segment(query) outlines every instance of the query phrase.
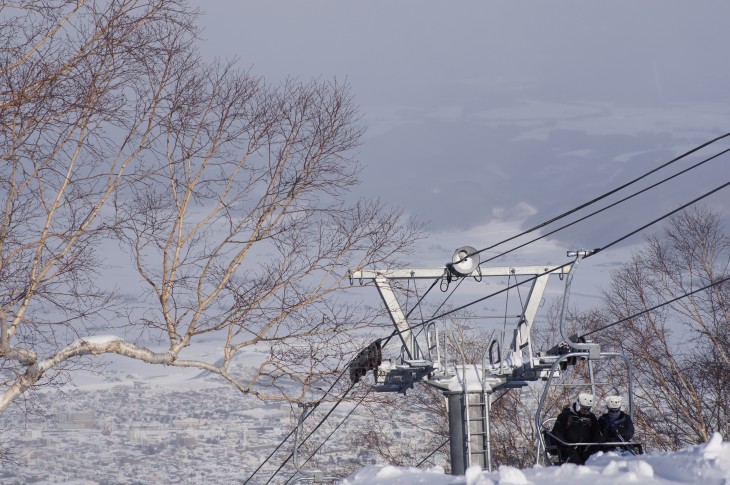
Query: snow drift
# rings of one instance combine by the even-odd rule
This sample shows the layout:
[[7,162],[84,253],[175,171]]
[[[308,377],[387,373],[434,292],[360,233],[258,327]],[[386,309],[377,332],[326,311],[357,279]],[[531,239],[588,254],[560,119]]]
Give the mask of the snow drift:
[[437,468],[427,470],[389,466],[372,466],[364,468],[341,482],[347,485],[410,485],[414,484],[435,485],[449,484],[458,485],[602,485],[627,484],[668,485],[687,484],[730,485],[730,443],[724,442],[720,434],[716,433],[708,443],[689,447],[677,452],[667,452],[627,457],[612,453],[598,453],[590,458],[585,466],[567,464],[560,467],[536,467],[520,470],[512,467],[504,466],[493,472],[482,471],[479,467],[470,467],[464,476],[445,475],[443,469]]

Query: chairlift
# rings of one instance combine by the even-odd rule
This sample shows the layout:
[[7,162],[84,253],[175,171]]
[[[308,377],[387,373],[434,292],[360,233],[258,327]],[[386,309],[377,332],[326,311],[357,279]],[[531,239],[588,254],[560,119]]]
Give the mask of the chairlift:
[[554,434],[552,430],[557,415],[550,415],[550,411],[559,413],[560,409],[547,409],[549,401],[548,397],[551,391],[558,387],[576,389],[572,396],[576,396],[581,391],[590,392],[596,404],[610,394],[623,394],[615,387],[609,392],[604,391],[607,383],[596,381],[595,365],[606,364],[611,360],[624,360],[626,372],[626,393],[628,401],[625,411],[628,416],[633,419],[633,387],[631,367],[628,357],[621,353],[615,352],[600,352],[598,358],[588,358],[587,352],[570,352],[559,356],[550,371],[557,371],[562,364],[572,359],[586,360],[588,368],[588,380],[565,384],[556,382],[557,372],[552,372],[547,380],[540,398],[535,416],[536,429],[538,430],[537,457],[536,463],[544,465],[559,465],[568,462],[568,451],[570,447],[585,448],[590,448],[590,451],[611,451],[619,448],[635,455],[643,454],[643,446],[639,441],[625,440],[614,442],[590,442],[568,443]]
[[[584,449],[590,453],[600,451],[610,451],[619,449],[635,455],[643,454],[643,446],[639,441],[623,440],[616,442],[591,442],[567,443],[552,432],[553,425],[557,418],[547,416],[546,404],[550,402],[547,397],[551,391],[558,387],[577,389],[573,395],[577,396],[580,390],[591,393],[594,403],[608,395],[603,389],[606,384],[596,380],[596,365],[606,364],[612,360],[624,360],[626,376],[625,388],[628,399],[628,406],[625,412],[633,421],[633,375],[630,360],[622,353],[601,351],[599,344],[580,339],[576,336],[565,337],[563,330],[564,320],[572,279],[580,260],[592,252],[581,250],[567,254],[576,258],[571,271],[567,277],[559,326],[563,342],[549,350],[546,354],[555,356],[535,413],[535,423],[538,435],[536,464],[559,465],[568,462],[570,447]],[[568,366],[575,366],[579,363],[586,362],[588,379],[570,383],[557,383],[555,379],[561,376],[565,377]],[[614,387],[613,394],[622,394]]]

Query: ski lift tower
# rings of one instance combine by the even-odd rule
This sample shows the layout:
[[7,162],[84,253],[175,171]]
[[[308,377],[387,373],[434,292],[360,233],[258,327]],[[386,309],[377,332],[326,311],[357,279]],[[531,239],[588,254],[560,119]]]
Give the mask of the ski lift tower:
[[[561,278],[570,272],[573,262],[553,268],[548,265],[480,268],[478,252],[474,248],[466,246],[455,251],[451,262],[443,268],[423,269],[362,270],[351,272],[351,281],[373,281],[378,291],[402,342],[401,357],[394,362],[381,360],[379,341],[376,349],[371,345],[360,353],[353,361],[350,374],[355,382],[369,370],[373,370],[374,379],[373,390],[381,392],[404,392],[418,382],[423,382],[440,390],[446,398],[449,418],[451,466],[453,475],[463,475],[469,466],[478,465],[491,471],[490,414],[492,394],[499,389],[525,386],[527,381],[544,380],[550,376],[552,365],[558,357],[542,353],[538,356],[533,355],[530,336],[535,317],[550,276],[557,276]],[[530,288],[515,327],[509,330],[492,332],[489,345],[489,359],[485,358],[481,364],[466,364],[464,357],[460,363],[449,364],[441,351],[435,322],[430,322],[418,332],[409,323],[397,299],[391,283],[397,280],[418,279],[441,280],[447,285],[460,278],[474,278],[478,281],[490,277],[524,277]],[[497,348],[498,359],[492,362],[492,348]],[[509,342],[508,348],[502,349],[504,342]]]

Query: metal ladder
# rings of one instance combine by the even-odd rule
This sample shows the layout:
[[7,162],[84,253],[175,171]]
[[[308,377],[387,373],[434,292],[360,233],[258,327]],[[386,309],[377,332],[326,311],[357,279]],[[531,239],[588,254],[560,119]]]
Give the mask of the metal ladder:
[[464,407],[464,433],[466,453],[466,468],[472,465],[478,465],[483,469],[491,470],[490,427],[489,416],[491,395],[486,392],[487,387],[485,381],[486,373],[482,365],[481,392],[467,392],[465,385],[462,396]]
[[482,469],[486,469],[490,467],[489,446],[489,417],[488,402],[489,396],[485,393],[470,392],[464,394],[465,404],[465,435],[468,451],[468,460],[467,467],[473,465],[479,465]]

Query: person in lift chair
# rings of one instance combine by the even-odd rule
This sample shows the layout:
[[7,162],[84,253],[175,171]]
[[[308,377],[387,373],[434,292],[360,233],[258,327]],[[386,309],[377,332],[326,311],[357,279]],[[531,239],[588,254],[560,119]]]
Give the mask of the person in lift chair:
[[[634,426],[631,417],[621,410],[622,400],[622,396],[608,396],[606,399],[606,412],[598,419],[604,441],[608,443],[613,442],[626,442],[631,441],[634,435]],[[628,451],[625,447],[616,446],[616,452]]]
[[[596,416],[590,411],[594,401],[592,394],[580,393],[577,400],[573,403],[565,406],[553,426],[552,434],[566,443],[602,443],[601,429]],[[587,459],[595,450],[593,446],[573,446],[560,444],[565,463],[571,463],[583,465]]]

